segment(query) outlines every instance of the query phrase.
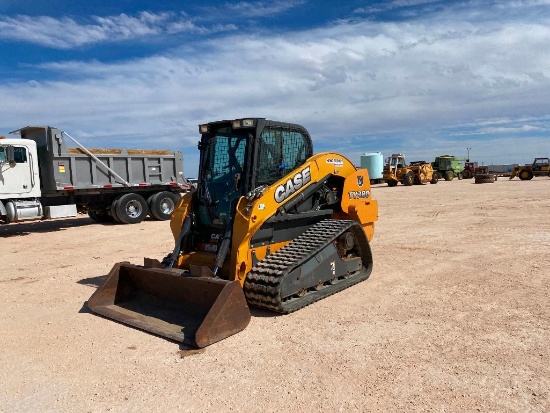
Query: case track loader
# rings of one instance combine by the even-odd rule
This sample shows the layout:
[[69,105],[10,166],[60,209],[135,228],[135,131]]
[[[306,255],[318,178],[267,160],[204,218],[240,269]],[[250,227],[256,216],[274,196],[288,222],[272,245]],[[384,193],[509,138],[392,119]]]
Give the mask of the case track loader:
[[90,299],[87,306],[94,312],[140,329],[197,347],[204,347],[243,330],[250,321],[249,305],[281,313],[289,313],[368,278],[373,264],[369,242],[372,238],[379,205],[372,197],[367,169],[357,169],[346,157],[333,153],[313,154],[310,135],[303,126],[257,118],[247,118],[200,124],[200,163],[197,189],[183,196],[172,215],[170,225],[175,241],[174,249],[161,261],[145,258],[143,266],[126,263],[117,263]]

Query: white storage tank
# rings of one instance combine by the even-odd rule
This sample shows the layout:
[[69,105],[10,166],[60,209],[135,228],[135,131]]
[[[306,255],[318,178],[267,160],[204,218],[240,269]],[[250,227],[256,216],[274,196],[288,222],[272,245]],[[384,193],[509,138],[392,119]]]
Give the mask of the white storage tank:
[[361,156],[360,163],[360,167],[368,170],[370,180],[378,180],[382,179],[383,175],[384,160],[382,153],[378,152],[373,152],[371,153],[365,153]]

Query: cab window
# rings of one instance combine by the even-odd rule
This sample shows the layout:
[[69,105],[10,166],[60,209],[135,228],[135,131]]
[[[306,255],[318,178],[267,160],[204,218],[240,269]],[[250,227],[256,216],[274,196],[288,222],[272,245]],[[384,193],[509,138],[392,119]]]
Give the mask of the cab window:
[[263,131],[260,138],[258,151],[257,178],[257,186],[264,185],[271,185],[304,163],[312,154],[312,149],[308,138],[304,136],[301,132],[280,128],[268,128]]
[[25,147],[14,147],[14,160],[17,164],[22,163],[27,163],[27,151]]
[[[27,149],[24,147],[20,147],[12,146],[13,152],[13,159],[16,164],[23,163],[27,163]],[[10,161],[8,157],[9,152],[7,147],[3,146],[4,147],[0,147],[0,162],[3,163]]]

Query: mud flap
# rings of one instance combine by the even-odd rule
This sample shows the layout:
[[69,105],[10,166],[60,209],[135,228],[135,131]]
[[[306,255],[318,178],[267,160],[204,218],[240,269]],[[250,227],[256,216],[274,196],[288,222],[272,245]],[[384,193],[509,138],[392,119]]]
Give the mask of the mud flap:
[[164,337],[196,347],[202,348],[242,331],[249,323],[251,316],[241,285],[236,281],[230,281],[209,277],[190,277],[179,275],[182,273],[171,269],[148,268],[123,262],[115,264],[105,281],[89,299],[87,305],[91,311],[112,319]]

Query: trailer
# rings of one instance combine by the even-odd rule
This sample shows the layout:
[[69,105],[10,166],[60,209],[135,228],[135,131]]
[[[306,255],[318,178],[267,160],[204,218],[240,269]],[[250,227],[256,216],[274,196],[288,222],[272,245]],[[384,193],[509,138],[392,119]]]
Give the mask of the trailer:
[[499,176],[508,177],[512,174],[515,168],[519,166],[520,165],[516,163],[514,164],[499,164],[495,165],[495,164],[488,165],[489,171],[489,173],[491,173]]
[[190,189],[183,175],[183,156],[180,151],[127,149],[87,149],[67,133],[57,128],[49,126],[28,126],[9,133],[21,136],[16,139],[0,139],[0,224],[40,219],[49,219],[76,216],[80,213],[88,215],[97,222],[113,221],[123,224],[139,223],[148,215],[157,220],[168,220],[182,194]]

